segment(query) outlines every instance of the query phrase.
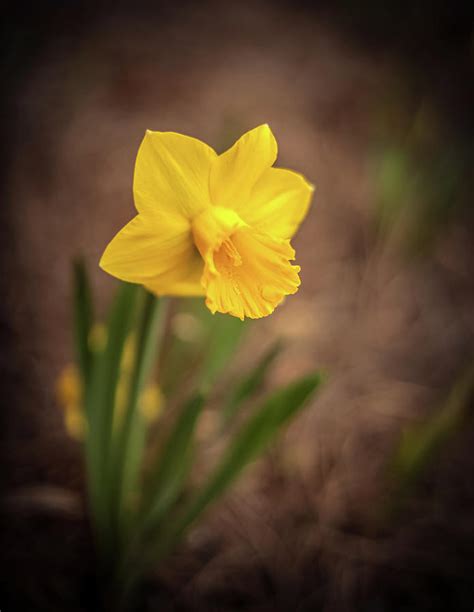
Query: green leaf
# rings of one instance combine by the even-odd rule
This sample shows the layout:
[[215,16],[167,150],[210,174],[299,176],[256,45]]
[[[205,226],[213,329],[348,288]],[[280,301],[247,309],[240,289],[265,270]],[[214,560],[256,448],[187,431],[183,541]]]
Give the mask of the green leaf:
[[87,471],[89,479],[89,489],[93,513],[97,524],[97,530],[103,539],[110,530],[110,501],[111,489],[109,475],[110,454],[114,416],[115,396],[124,344],[131,328],[135,312],[135,305],[139,286],[121,283],[111,308],[107,328],[107,341],[104,349],[93,353],[90,381],[86,388],[85,399],[86,412],[88,423],[86,441]]
[[85,264],[83,258],[79,258],[74,261],[73,268],[73,298],[74,320],[74,331],[76,356],[81,376],[84,383],[87,384],[91,363],[91,352],[89,348],[89,336],[93,323],[93,304],[91,291],[89,281]]
[[146,422],[139,410],[139,401],[140,395],[148,376],[159,346],[166,316],[165,298],[159,301],[154,295],[141,289],[141,301],[136,326],[136,344],[134,352],[134,359],[131,376],[129,383],[127,401],[124,415],[114,440],[110,470],[111,483],[114,490],[111,501],[112,506],[111,511],[117,513],[118,529],[122,527],[127,509],[127,503],[136,488],[145,445],[146,433]]
[[168,438],[162,453],[157,456],[155,465],[151,470],[146,487],[143,511],[138,515],[136,527],[119,569],[121,586],[126,592],[138,581],[141,575],[155,558],[156,538],[163,543],[169,539],[168,529],[172,523],[170,512],[183,490],[191,467],[193,455],[193,437],[197,422],[205,401],[205,395],[197,393],[187,401]]
[[151,473],[148,492],[148,503],[146,507],[143,529],[146,532],[157,528],[161,519],[178,498],[181,493],[190,469],[193,452],[193,437],[197,422],[205,401],[205,396],[198,392],[187,401],[169,436],[163,452],[158,456],[156,464]]
[[242,379],[230,394],[228,399],[222,411],[222,420],[224,426],[228,426],[234,420],[241,405],[255,393],[259,390],[276,358],[280,354],[284,344],[278,339],[264,354],[253,370]]
[[175,546],[191,523],[207,508],[209,504],[221,496],[240,474],[247,464],[258,457],[269,445],[284,425],[304,407],[309,399],[322,383],[322,377],[319,372],[299,380],[276,392],[270,396],[249,420],[231,442],[220,463],[210,477],[207,483],[197,495],[194,500],[172,526],[162,536],[160,541],[154,551],[154,558],[162,558]]
[[391,467],[398,485],[397,492],[400,493],[411,488],[415,484],[419,477],[447,442],[463,426],[467,419],[471,418],[470,405],[474,392],[474,365],[470,365],[464,372],[453,386],[445,403],[430,417],[423,423],[412,427],[404,431],[392,462]]

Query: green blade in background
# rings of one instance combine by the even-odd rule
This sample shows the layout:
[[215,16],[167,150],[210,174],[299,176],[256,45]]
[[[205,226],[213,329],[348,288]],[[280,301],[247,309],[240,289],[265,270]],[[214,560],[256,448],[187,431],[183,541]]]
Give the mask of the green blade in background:
[[205,401],[205,396],[198,392],[187,401],[170,434],[163,451],[157,458],[156,464],[151,473],[149,481],[147,495],[148,501],[146,505],[144,520],[142,528],[146,532],[150,530],[156,530],[162,517],[175,502],[181,493],[191,466],[193,451],[193,438],[197,422]]
[[91,362],[91,352],[89,346],[89,335],[94,322],[92,293],[85,263],[82,258],[77,258],[73,264],[73,301],[74,323],[74,333],[76,356],[82,380],[86,386],[89,377]]
[[305,377],[272,394],[242,428],[232,441],[219,464],[194,500],[172,526],[162,535],[160,540],[150,553],[154,560],[161,559],[179,542],[185,531],[191,524],[210,504],[223,494],[239,475],[245,466],[265,450],[273,440],[282,427],[304,407],[309,399],[320,386],[323,380],[321,374],[316,373]]
[[280,354],[283,348],[283,344],[281,340],[277,340],[264,354],[252,371],[242,378],[231,393],[222,410],[222,422],[224,427],[229,426],[234,420],[242,404],[254,394],[263,384],[264,380],[278,355]]
[[165,299],[160,300],[147,291],[140,289],[140,294],[141,301],[136,328],[137,334],[137,343],[135,348],[133,368],[128,390],[128,397],[124,416],[121,422],[113,442],[110,476],[113,491],[111,512],[116,513],[119,528],[125,516],[127,508],[127,502],[136,490],[144,450],[146,435],[146,423],[138,408],[139,397],[148,376],[161,340],[159,330],[163,331],[163,325],[166,315]]
[[163,450],[157,457],[146,486],[143,510],[137,517],[136,529],[127,548],[126,555],[122,560],[119,570],[119,579],[125,592],[132,588],[143,572],[154,559],[154,551],[156,538],[168,538],[169,534],[162,531],[162,521],[167,530],[173,520],[168,514],[184,489],[191,466],[193,457],[193,438],[197,422],[205,401],[205,395],[198,393],[190,397],[176,421]]
[[396,485],[394,498],[395,502],[394,510],[397,510],[398,503],[416,483],[420,476],[428,467],[442,448],[463,426],[472,417],[471,404],[474,393],[474,366],[472,363],[460,376],[453,386],[445,403],[424,422],[404,431],[390,465],[391,471]]
[[109,464],[116,389],[124,345],[131,328],[135,313],[135,305],[139,286],[121,282],[108,317],[106,345],[104,349],[93,354],[90,382],[86,389],[85,400],[88,423],[86,443],[87,469],[92,510],[99,536],[104,540],[110,528],[110,495]]

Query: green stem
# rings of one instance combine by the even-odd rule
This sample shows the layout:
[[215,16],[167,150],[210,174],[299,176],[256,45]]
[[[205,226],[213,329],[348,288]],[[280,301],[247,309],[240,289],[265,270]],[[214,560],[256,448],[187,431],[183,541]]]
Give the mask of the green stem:
[[117,559],[119,564],[125,553],[133,510],[134,494],[138,493],[138,482],[146,439],[146,424],[139,410],[139,398],[154,360],[162,345],[167,318],[168,300],[162,297],[160,301],[152,295],[146,292],[138,317],[136,347],[133,367],[128,390],[128,397],[124,417],[115,435],[110,473],[110,480],[112,487],[110,499],[112,516],[114,517],[114,530],[117,548]]
[[110,553],[110,547],[113,537],[110,531],[110,519],[108,499],[108,469],[110,458],[116,387],[119,374],[120,364],[124,344],[133,320],[137,287],[123,283],[120,287],[112,308],[108,323],[108,336],[105,350],[94,353],[91,366],[90,379],[86,381],[85,402],[88,426],[86,438],[86,456],[89,496],[96,534],[103,563],[107,563],[106,559]]

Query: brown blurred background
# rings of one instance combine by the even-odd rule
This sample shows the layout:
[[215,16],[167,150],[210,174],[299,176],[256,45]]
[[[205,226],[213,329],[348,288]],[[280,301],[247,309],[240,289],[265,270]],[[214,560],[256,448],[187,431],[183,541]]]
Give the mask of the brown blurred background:
[[270,317],[257,323],[241,352],[242,363],[253,359],[270,337],[283,336],[287,346],[268,382],[269,388],[318,367],[326,370],[329,380],[322,394],[273,449],[191,535],[185,546],[159,571],[144,600],[143,610],[271,610],[395,612],[402,610],[471,610],[474,606],[474,508],[472,399],[474,346],[473,217],[472,211],[474,40],[473,11],[461,3],[323,2],[93,3],[48,1],[34,5],[18,2],[6,8],[2,28],[3,121],[1,363],[3,417],[2,610],[93,610],[88,594],[92,551],[77,494],[83,488],[79,446],[67,436],[53,392],[58,373],[72,358],[70,330],[70,258],[84,253],[103,309],[115,284],[96,265],[109,238],[133,215],[131,183],[135,153],[146,129],[179,131],[203,139],[221,151],[249,128],[268,121],[280,143],[279,165],[302,171],[316,186],[314,204],[295,241],[303,287]]

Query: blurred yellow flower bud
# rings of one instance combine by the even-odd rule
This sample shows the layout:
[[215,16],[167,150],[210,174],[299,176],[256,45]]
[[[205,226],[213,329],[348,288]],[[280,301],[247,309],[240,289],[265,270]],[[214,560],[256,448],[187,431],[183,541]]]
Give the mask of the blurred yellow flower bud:
[[82,382],[76,366],[69,364],[60,375],[56,386],[57,397],[60,404],[64,411],[64,422],[66,430],[70,436],[76,439],[82,439],[84,434],[84,429],[85,425],[82,406],[83,396]]
[[77,368],[72,364],[68,364],[61,373],[57,382],[56,391],[58,400],[64,409],[71,406],[80,404],[82,400],[82,383]]
[[139,404],[139,408],[142,415],[148,423],[155,421],[161,413],[164,403],[164,397],[160,388],[157,384],[152,384],[145,388],[140,397]]

